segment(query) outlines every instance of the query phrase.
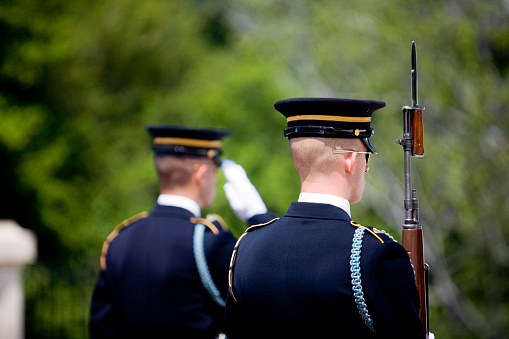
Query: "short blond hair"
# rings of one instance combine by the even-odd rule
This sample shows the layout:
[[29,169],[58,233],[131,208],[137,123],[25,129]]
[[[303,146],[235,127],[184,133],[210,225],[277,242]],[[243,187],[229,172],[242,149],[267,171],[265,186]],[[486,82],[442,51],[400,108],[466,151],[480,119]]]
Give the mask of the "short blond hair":
[[311,175],[330,175],[337,167],[344,157],[335,157],[332,152],[335,149],[344,149],[357,150],[361,142],[359,139],[312,137],[290,138],[290,148],[294,164],[302,180],[306,179]]
[[169,190],[185,186],[190,182],[195,169],[197,165],[205,163],[207,159],[202,159],[197,157],[166,155],[157,155],[154,159],[155,166],[158,176],[160,184],[160,187]]

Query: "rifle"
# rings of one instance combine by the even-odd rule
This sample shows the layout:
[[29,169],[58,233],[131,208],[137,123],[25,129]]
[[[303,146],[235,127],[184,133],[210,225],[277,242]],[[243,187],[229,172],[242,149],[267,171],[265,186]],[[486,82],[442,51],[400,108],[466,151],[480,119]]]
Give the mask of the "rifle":
[[411,157],[424,157],[423,134],[423,114],[424,107],[418,106],[417,83],[417,66],[415,42],[412,42],[411,61],[411,92],[412,106],[406,106],[402,107],[403,115],[403,137],[396,142],[403,146],[404,154],[405,186],[405,197],[404,201],[405,217],[402,234],[403,245],[407,251],[411,260],[415,274],[416,285],[418,290],[420,303],[420,315],[427,338],[429,331],[428,294],[428,276],[429,266],[424,263],[422,224],[419,221],[418,202],[416,190],[412,189],[411,180]]

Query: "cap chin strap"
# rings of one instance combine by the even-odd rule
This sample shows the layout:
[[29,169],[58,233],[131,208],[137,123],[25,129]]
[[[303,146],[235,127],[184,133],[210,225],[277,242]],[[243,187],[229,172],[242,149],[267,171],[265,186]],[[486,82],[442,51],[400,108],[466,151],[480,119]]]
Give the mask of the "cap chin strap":
[[378,154],[376,150],[368,138],[373,135],[374,131],[372,128],[368,129],[343,129],[326,126],[298,126],[296,127],[289,127],[284,130],[284,135],[286,138],[305,137],[324,137],[347,138],[359,138],[366,146],[368,150],[374,154]]
[[289,127],[284,130],[284,134],[286,138],[297,137],[301,137],[305,136],[310,137],[314,136],[345,138],[369,138],[373,133],[373,129],[344,129],[328,126],[297,126],[293,127]]
[[207,158],[214,160],[220,167],[221,163],[220,157],[222,153],[220,149],[211,148],[209,149],[191,147],[179,145],[156,145],[152,148],[155,155],[178,155],[193,156]]

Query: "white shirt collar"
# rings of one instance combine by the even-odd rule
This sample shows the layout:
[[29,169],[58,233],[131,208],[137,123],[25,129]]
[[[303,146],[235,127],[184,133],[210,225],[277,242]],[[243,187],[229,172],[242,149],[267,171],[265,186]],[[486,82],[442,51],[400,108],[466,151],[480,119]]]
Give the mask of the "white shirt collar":
[[183,208],[191,212],[197,218],[201,218],[201,209],[198,203],[191,199],[183,196],[166,194],[160,194],[157,200],[158,205],[171,206]]
[[327,194],[315,193],[307,193],[301,192],[298,200],[299,202],[318,203],[329,204],[340,208],[344,210],[351,218],[350,204],[347,200],[337,196]]

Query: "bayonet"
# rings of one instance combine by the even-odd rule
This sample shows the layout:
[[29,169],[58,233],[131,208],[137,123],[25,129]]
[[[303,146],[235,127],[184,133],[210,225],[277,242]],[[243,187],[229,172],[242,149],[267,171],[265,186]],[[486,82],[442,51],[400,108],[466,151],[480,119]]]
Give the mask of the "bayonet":
[[411,61],[411,85],[412,107],[415,107],[413,108],[419,107],[418,105],[418,101],[417,72],[417,65],[416,46],[414,41],[412,42]]

